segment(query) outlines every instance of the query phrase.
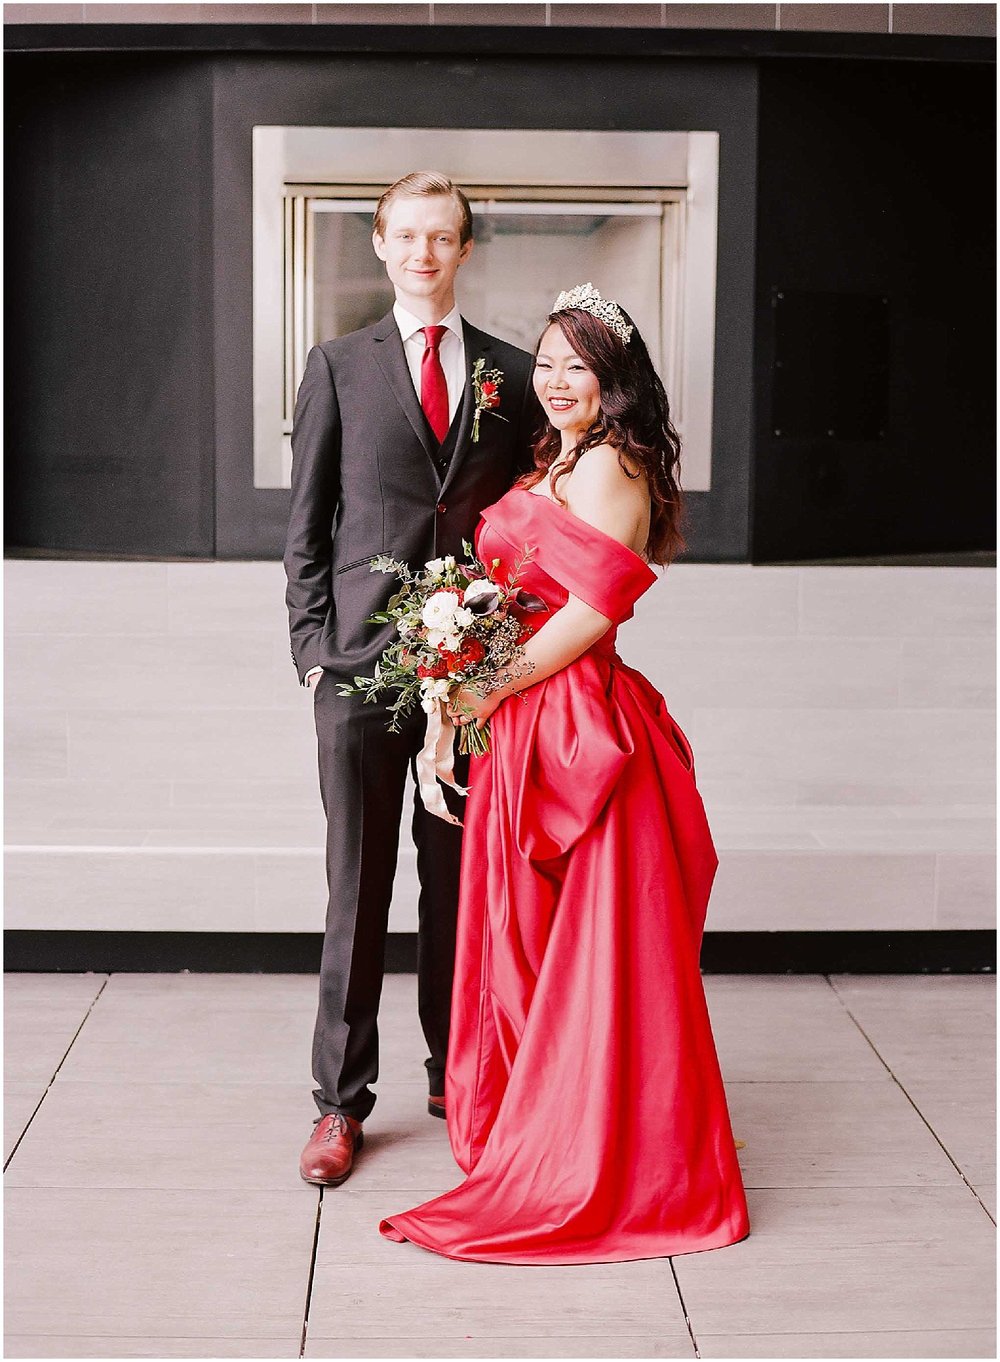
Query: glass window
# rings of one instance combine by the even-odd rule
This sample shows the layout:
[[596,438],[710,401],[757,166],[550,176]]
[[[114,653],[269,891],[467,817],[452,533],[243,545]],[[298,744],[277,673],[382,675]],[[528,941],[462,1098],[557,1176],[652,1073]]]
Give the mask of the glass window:
[[[654,363],[671,390],[677,356],[672,342],[679,284],[676,246],[680,213],[679,194],[648,201],[470,198],[475,218],[475,248],[459,276],[459,300],[463,313],[485,330],[530,351],[558,291],[589,280],[628,310],[646,340]],[[284,320],[282,485],[289,485],[291,455],[290,437],[295,397],[310,346],[375,322],[392,307],[393,290],[370,244],[375,199],[323,197],[288,191],[284,210]]]
[[667,388],[683,445],[683,478],[687,490],[710,489],[714,374],[719,138],[717,131],[599,132],[594,130],[365,128],[258,126],[253,136],[254,486],[287,488],[290,477],[290,434],[296,394],[310,346],[375,321],[391,308],[392,291],[371,246],[371,218],[380,192],[414,165],[439,165],[468,192],[476,217],[476,246],[460,277],[459,298],[464,314],[477,325],[529,350],[558,291],[589,280],[633,314]]

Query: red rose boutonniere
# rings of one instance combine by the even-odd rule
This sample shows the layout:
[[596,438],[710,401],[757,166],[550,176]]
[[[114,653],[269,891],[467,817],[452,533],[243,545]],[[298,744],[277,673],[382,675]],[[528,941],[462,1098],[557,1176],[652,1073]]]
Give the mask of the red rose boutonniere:
[[481,358],[475,362],[472,373],[474,400],[474,410],[472,436],[473,443],[479,440],[479,422],[484,411],[490,412],[502,420],[506,420],[496,409],[500,403],[500,386],[503,380],[503,372],[498,369],[485,370],[485,359]]

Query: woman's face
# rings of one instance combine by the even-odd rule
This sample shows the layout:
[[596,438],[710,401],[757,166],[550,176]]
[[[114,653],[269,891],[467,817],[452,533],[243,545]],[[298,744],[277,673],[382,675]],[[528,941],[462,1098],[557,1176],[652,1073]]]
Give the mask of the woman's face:
[[552,323],[543,335],[536,358],[533,378],[534,390],[552,426],[575,441],[593,426],[600,413],[600,386],[595,374],[572,348],[562,330],[556,323]]

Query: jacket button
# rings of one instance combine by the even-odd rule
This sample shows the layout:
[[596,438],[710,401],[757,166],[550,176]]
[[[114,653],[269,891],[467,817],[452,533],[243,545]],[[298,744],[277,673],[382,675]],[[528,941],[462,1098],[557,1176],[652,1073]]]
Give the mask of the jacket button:
[[438,503],[436,507],[437,514],[444,514],[446,511],[446,505],[443,503]]

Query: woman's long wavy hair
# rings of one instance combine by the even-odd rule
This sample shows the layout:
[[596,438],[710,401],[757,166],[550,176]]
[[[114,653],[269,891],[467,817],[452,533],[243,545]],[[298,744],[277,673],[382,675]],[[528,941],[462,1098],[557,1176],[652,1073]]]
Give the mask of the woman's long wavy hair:
[[[556,484],[572,471],[580,457],[591,448],[606,443],[617,451],[621,466],[629,477],[645,476],[651,497],[651,521],[644,555],[653,563],[668,564],[685,545],[681,529],[683,507],[679,476],[680,439],[672,423],[667,395],[639,332],[626,313],[622,314],[634,330],[627,345],[597,317],[578,308],[550,314],[546,325],[557,323],[570,346],[597,378],[600,389],[600,414],[552,480],[553,495],[564,505]],[[561,453],[561,433],[548,423],[533,445],[535,470],[522,478],[522,486],[531,487],[541,481]],[[537,356],[544,330],[534,351]]]

